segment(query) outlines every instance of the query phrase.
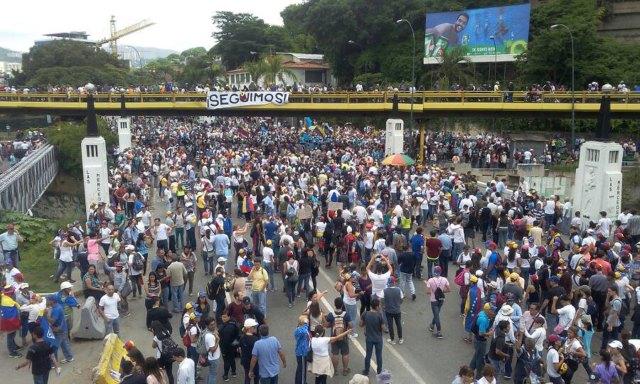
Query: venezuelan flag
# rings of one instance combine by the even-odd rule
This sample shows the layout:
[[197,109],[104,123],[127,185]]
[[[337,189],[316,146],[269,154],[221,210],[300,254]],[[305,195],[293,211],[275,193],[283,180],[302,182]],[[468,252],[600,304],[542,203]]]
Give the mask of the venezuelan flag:
[[0,332],[12,332],[16,331],[21,328],[20,317],[20,308],[18,304],[10,297],[4,294],[0,294]]
[[311,131],[317,135],[324,137],[322,138],[326,137],[326,132],[324,128],[321,126],[317,125],[313,127],[312,126],[313,130]]
[[313,124],[313,122],[311,118],[309,117],[305,117],[304,122],[305,120],[305,125],[307,128],[311,128]]

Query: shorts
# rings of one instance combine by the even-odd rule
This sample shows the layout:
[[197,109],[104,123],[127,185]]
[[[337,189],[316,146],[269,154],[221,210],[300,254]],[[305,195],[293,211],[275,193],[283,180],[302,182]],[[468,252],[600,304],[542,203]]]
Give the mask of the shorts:
[[334,355],[340,355],[344,356],[349,355],[349,342],[347,338],[344,339],[339,341],[334,342],[336,343],[331,344],[331,353]]

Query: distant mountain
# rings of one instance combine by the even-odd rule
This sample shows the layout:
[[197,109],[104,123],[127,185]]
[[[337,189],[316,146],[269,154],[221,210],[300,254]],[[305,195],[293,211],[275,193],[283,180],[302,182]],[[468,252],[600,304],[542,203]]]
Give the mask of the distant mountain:
[[[0,61],[4,62],[19,63],[22,61],[22,54],[23,53],[14,51],[4,48],[0,47]],[[142,51],[141,54],[142,56]]]

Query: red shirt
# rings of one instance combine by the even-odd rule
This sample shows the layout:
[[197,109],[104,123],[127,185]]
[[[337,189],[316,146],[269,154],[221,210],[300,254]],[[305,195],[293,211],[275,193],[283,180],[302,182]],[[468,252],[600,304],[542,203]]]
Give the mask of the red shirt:
[[593,260],[593,262],[602,267],[602,271],[605,276],[607,276],[612,270],[611,264],[608,262],[600,258],[596,258],[598,259]]
[[427,257],[432,259],[436,259],[439,258],[441,247],[442,249],[442,243],[438,238],[434,237],[428,237],[425,242],[425,246],[427,250]]

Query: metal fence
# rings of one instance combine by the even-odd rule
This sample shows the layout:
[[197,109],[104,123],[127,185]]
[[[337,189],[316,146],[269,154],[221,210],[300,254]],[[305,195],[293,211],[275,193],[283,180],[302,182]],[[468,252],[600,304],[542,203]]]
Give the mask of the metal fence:
[[46,144],[25,157],[17,164],[0,177],[0,209],[15,210],[15,211],[26,212],[33,207],[43,194],[54,179],[58,171],[58,160],[57,160],[54,147],[50,144]]

